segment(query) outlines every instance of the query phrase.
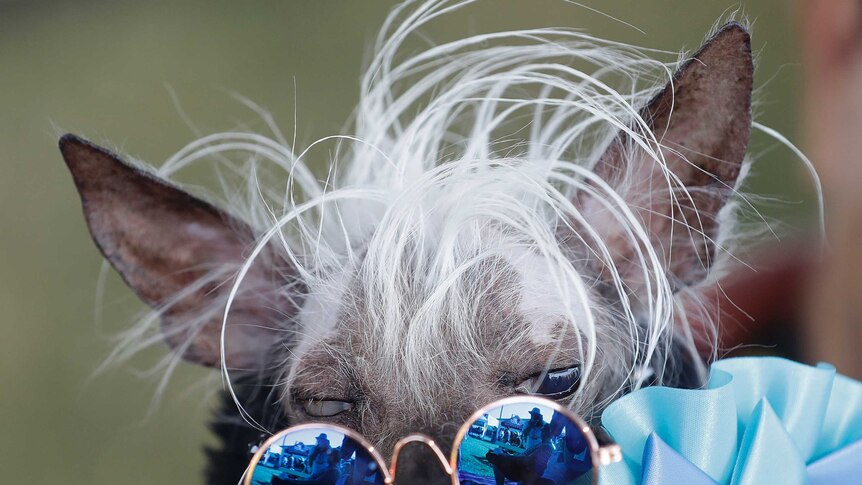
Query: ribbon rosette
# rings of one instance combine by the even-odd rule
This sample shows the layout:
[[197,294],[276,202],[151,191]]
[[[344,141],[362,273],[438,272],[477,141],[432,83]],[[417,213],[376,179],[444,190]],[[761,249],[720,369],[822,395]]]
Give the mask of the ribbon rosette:
[[603,469],[601,483],[609,485],[717,485],[808,484],[813,485],[862,483],[862,383],[837,374],[832,366],[823,364],[813,367],[778,358],[766,357],[721,359],[712,365],[709,381],[705,389],[688,390],[659,387],[644,388],[617,400],[602,413],[602,423],[623,450],[624,461]]

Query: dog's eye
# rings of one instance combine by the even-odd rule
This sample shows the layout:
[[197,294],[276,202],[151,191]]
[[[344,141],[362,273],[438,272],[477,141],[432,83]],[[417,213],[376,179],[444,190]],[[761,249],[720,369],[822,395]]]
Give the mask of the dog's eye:
[[305,410],[309,415],[317,417],[331,417],[347,411],[353,408],[354,404],[353,402],[334,400],[322,400],[310,399],[308,400],[303,400],[302,403]]
[[580,366],[575,366],[568,368],[548,371],[547,373],[538,373],[526,379],[519,384],[516,389],[520,392],[531,394],[538,395],[552,399],[561,399],[570,396],[577,390],[580,380]]

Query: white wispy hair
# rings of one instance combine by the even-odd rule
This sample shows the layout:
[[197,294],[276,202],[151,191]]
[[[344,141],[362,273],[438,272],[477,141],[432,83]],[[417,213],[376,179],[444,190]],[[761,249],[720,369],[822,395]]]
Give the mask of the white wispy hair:
[[[476,368],[486,358],[477,339],[476,302],[485,281],[464,277],[484,262],[522,251],[540,255],[567,322],[575,327],[584,360],[583,388],[589,390],[601,324],[626,328],[617,350],[629,353],[628,379],[620,380],[619,389],[639,386],[646,374],[638,370],[650,364],[673,322],[673,295],[664,264],[652,248],[646,228],[618,192],[591,171],[609,141],[622,129],[655,159],[662,158],[636,110],[650,92],[642,91],[645,73],[670,78],[670,67],[648,58],[639,49],[599,40],[574,30],[546,28],[478,35],[433,47],[402,60],[398,54],[403,42],[432,19],[472,2],[427,1],[418,5],[407,1],[391,13],[375,45],[373,58],[364,76],[353,136],[339,136],[327,188],[321,187],[302,164],[306,153],[280,158],[290,177],[281,216],[257,247],[261,250],[271,237],[279,237],[311,293],[342,280],[345,269],[358,271],[363,291],[362,320],[378,345],[378,370],[401,381],[417,397],[429,394],[426,383],[452,379],[464,371],[463,363],[438,358],[454,337]],[[630,307],[621,277],[613,270],[612,279],[621,296],[624,322],[610,322],[582,279],[583,266],[572,259],[558,239],[559,226],[577,224],[580,236],[596,257],[613,267],[610,248],[572,201],[583,190],[602,200],[609,217],[626,228],[648,285],[650,320],[645,329]],[[273,159],[280,145],[262,141]],[[606,80],[622,81],[627,90],[614,89]],[[296,187],[309,202],[296,206]],[[483,265],[483,271],[503,270],[503,265]],[[314,219],[306,218],[305,209],[316,211]],[[632,128],[632,120],[639,120],[643,129]],[[590,72],[572,67],[586,63]],[[668,184],[676,184],[668,170]]]
[[[222,163],[228,207],[263,233],[243,266],[211,278],[233,285],[223,317],[226,326],[231,306],[256,258],[275,242],[312,298],[324,301],[299,317],[299,347],[285,353],[285,365],[330,331],[340,318],[363,321],[361,332],[378,346],[377,370],[395,380],[420,402],[434,404],[425,383],[456,378],[466,367],[479,368],[488,364],[477,329],[477,305],[491,280],[507,280],[511,271],[536,271],[544,275],[556,307],[532,310],[534,316],[565,322],[574,331],[583,361],[582,388],[571,403],[599,408],[625,390],[638,388],[648,379],[660,383],[676,321],[682,327],[676,336],[693,355],[696,337],[687,327],[687,309],[677,304],[665,261],[652,246],[648,229],[628,201],[632,185],[611,186],[592,171],[608,144],[622,131],[635,148],[660,165],[668,186],[686,198],[689,193],[664,162],[660,146],[637,111],[670,78],[675,64],[651,59],[664,53],[598,39],[573,29],[542,28],[474,35],[405,55],[402,46],[429,22],[475,1],[407,1],[391,11],[374,45],[373,55],[361,83],[361,93],[349,133],[322,138],[299,152],[281,133],[270,115],[248,101],[272,129],[272,136],[235,131],[201,137],[168,160],[157,172],[167,178],[190,164],[206,159]],[[611,256],[613,252],[598,225],[613,223],[622,229],[646,289],[636,308]],[[727,249],[743,232],[734,225],[734,203],[720,213],[723,223],[711,275],[720,275],[731,256]],[[156,340],[156,313],[127,334],[110,361],[127,357]],[[611,307],[597,295],[586,272],[586,258],[606,268],[618,304]],[[307,163],[323,147],[331,147],[328,173],[322,182]],[[575,200],[585,193],[602,207],[602,222],[589,218]],[[462,352],[460,360],[443,359],[455,340]],[[535,337],[526,331],[512,335],[512,346]],[[221,370],[228,388],[233,393],[224,350]],[[236,153],[251,155],[242,164],[233,163]],[[361,296],[361,305],[345,301],[348,294]],[[286,388],[290,386],[290,368],[282,368]],[[525,270],[523,261],[538,262],[539,267]],[[328,308],[334,314],[321,318],[320,308]],[[696,222],[678,221],[697,232]],[[207,320],[203,317],[187,324],[191,328]],[[177,356],[164,361],[172,369]],[[612,392],[598,390],[614,382]],[[236,191],[236,178],[247,184]],[[601,395],[601,402],[584,402]]]

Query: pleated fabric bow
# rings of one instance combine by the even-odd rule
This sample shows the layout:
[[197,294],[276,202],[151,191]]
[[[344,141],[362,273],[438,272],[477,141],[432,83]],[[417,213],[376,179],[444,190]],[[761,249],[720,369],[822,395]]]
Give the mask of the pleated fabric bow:
[[747,357],[721,360],[712,364],[709,382],[705,389],[691,390],[651,387],[631,393],[609,406],[602,415],[602,423],[623,450],[624,461],[603,469],[601,484],[606,485],[731,485],[796,484],[827,485],[862,483],[862,383],[837,374],[833,367],[823,364],[813,367],[774,357]]

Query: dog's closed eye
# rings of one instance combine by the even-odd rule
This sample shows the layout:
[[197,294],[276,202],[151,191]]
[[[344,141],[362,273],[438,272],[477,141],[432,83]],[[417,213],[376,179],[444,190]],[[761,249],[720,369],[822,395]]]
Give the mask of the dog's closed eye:
[[577,389],[580,382],[580,364],[567,368],[552,370],[545,372],[540,372],[531,376],[524,380],[516,387],[517,391],[529,394],[539,395],[553,399],[561,399],[572,395]]
[[307,414],[316,417],[332,417],[353,409],[355,403],[349,401],[317,399],[307,399],[301,401],[303,408]]

